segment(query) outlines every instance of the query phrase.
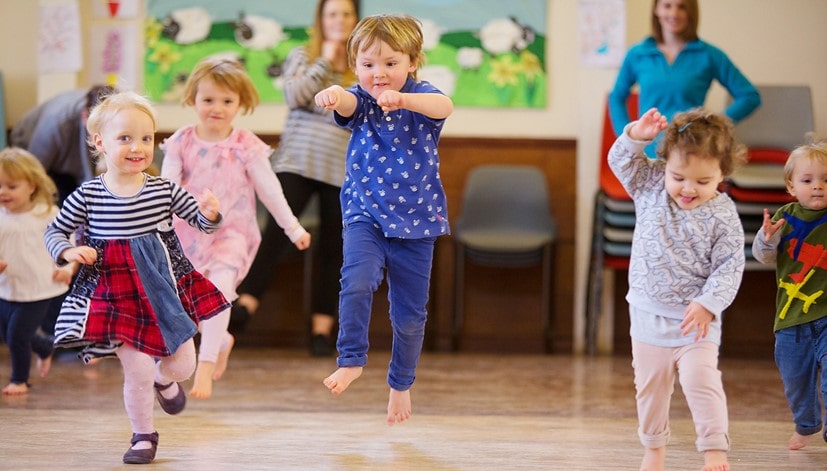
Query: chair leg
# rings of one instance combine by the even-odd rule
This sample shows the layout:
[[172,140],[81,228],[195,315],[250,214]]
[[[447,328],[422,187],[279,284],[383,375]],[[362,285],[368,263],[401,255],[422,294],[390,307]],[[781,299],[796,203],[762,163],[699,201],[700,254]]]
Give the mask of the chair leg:
[[542,273],[542,297],[541,305],[543,320],[542,330],[544,337],[544,348],[546,353],[553,353],[553,329],[552,327],[554,318],[552,306],[554,287],[554,278],[553,274],[554,262],[554,252],[555,248],[554,241],[545,246],[543,250]]
[[453,351],[458,351],[460,344],[460,338],[463,322],[464,296],[464,277],[465,255],[465,249],[463,245],[457,242],[455,245],[455,265],[454,288],[454,306],[452,332],[451,342]]
[[587,284],[586,313],[586,347],[588,355],[595,355],[597,351],[597,333],[600,314],[600,306],[602,293],[602,274],[604,261],[603,226],[605,211],[605,195],[599,191],[595,198],[592,231],[591,253]]
[[312,324],[312,306],[313,284],[314,260],[313,253],[314,249],[312,245],[304,250],[303,282],[302,305],[308,327],[307,332],[311,332]]

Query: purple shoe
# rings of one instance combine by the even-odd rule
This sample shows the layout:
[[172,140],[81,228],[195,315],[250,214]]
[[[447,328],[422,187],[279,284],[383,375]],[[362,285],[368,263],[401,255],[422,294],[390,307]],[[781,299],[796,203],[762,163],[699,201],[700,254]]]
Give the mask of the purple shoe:
[[[156,396],[161,407],[167,414],[174,415],[178,414],[185,408],[186,402],[186,395],[180,383],[172,382],[166,385],[162,385],[156,382],[154,385]],[[178,394],[173,398],[167,399],[160,393],[163,391],[171,387],[173,385],[177,385],[179,389]]]
[[151,448],[137,450],[130,447],[124,455],[122,460],[126,464],[150,464],[154,459],[156,454],[159,435],[156,431],[151,434],[135,434],[134,432],[131,441],[132,446],[141,441],[147,441],[151,442],[152,446]]

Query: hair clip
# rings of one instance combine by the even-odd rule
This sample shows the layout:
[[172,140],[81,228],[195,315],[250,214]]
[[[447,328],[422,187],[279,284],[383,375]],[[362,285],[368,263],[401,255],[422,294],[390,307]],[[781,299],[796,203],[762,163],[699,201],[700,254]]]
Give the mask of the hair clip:
[[678,133],[681,133],[685,131],[689,126],[693,124],[693,121],[689,120],[691,121],[689,121],[678,128]]

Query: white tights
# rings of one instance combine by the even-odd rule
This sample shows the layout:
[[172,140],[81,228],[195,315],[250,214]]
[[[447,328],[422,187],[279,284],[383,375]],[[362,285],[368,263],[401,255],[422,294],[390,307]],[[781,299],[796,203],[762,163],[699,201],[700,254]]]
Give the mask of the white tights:
[[184,381],[191,376],[195,368],[195,352],[193,339],[189,339],[179,347],[175,353],[168,357],[161,357],[157,363],[152,356],[140,352],[130,345],[124,344],[116,352],[122,366],[124,374],[124,405],[134,433],[151,433],[155,431],[153,419],[153,415],[155,396],[153,387],[155,382],[165,384]]

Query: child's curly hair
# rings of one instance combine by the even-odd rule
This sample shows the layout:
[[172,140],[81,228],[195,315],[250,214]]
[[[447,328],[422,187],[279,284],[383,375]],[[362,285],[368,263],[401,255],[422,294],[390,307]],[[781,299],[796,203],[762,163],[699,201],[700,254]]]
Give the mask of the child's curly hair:
[[718,160],[723,177],[730,175],[741,165],[747,161],[747,148],[736,139],[732,121],[725,116],[697,108],[686,112],[676,114],[670,124],[664,132],[663,138],[657,152],[659,158],[667,160],[675,150],[682,159],[692,156],[703,158],[710,158]]

